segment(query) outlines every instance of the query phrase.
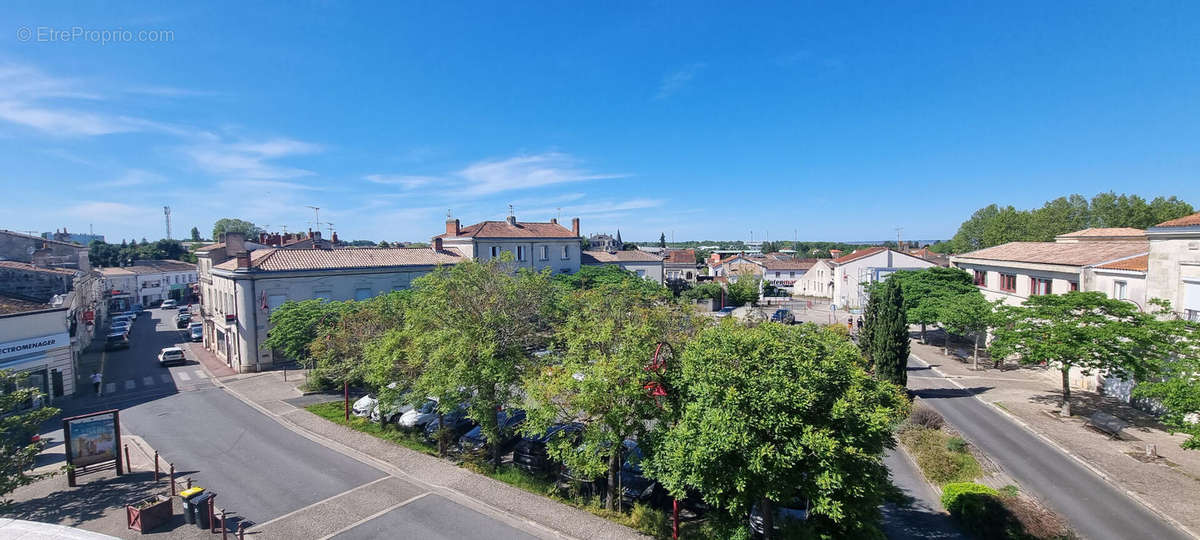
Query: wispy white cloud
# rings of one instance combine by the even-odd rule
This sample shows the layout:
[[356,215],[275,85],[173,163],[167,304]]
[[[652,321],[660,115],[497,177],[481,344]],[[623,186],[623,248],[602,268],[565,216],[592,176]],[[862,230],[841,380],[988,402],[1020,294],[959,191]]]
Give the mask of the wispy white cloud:
[[403,175],[374,174],[363,177],[368,181],[376,184],[398,186],[404,189],[409,190],[428,185],[445,181],[444,179],[433,176]]
[[255,142],[245,141],[232,143],[216,142],[204,142],[184,148],[183,152],[196,166],[210,173],[230,178],[243,179],[266,180],[296,178],[316,174],[309,170],[272,163],[273,160],[290,156],[316,153],[322,150],[321,145],[285,138],[277,138],[264,141]]
[[538,208],[527,211],[533,214],[552,214],[561,210],[563,215],[578,216],[584,217],[589,216],[595,217],[599,216],[610,217],[624,215],[630,211],[661,207],[665,201],[660,199],[634,198],[621,201],[604,201],[575,205],[570,205],[557,208]]
[[130,169],[119,177],[112,180],[97,183],[95,186],[104,188],[121,187],[128,187],[165,182],[166,178],[161,175],[151,172],[139,169]]
[[671,72],[664,76],[656,94],[655,99],[665,99],[675,94],[689,84],[707,65],[703,63],[694,63]]
[[465,192],[474,195],[485,195],[506,191],[540,187],[558,184],[627,177],[629,174],[602,174],[589,171],[579,167],[579,160],[565,153],[551,152],[533,155],[520,156],[499,160],[486,160],[471,164],[456,174],[466,181]]

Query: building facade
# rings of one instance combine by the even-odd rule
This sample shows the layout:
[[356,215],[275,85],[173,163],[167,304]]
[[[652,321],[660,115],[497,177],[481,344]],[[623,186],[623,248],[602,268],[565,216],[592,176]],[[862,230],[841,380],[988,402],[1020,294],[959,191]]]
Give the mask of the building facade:
[[664,281],[668,282],[675,281],[682,282],[694,285],[697,281],[698,271],[698,267],[695,256],[695,250],[691,249],[675,249],[667,252],[666,256],[663,260]]
[[581,266],[581,238],[578,218],[572,219],[572,228],[568,230],[553,219],[548,222],[519,222],[513,215],[504,221],[487,221],[463,227],[457,219],[447,219],[445,233],[433,237],[442,240],[446,249],[454,249],[472,260],[486,261],[510,255],[514,266],[539,271],[548,268],[554,273],[576,273]]
[[582,265],[602,266],[613,265],[636,274],[640,277],[660,284],[664,284],[664,265],[662,260],[656,256],[640,251],[633,250],[629,251],[583,251],[582,256]]
[[883,280],[892,273],[903,270],[918,270],[938,266],[934,262],[884,247],[874,247],[856,251],[833,260],[833,303],[840,307],[858,308],[865,307],[867,300],[867,286],[871,283]]
[[834,283],[834,266],[831,259],[816,259],[810,268],[803,275],[798,277],[793,286],[793,295],[798,296],[829,299],[833,299]]
[[1161,223],[1147,230],[1146,234],[1149,242],[1147,297],[1166,300],[1175,314],[1187,320],[1200,322],[1200,213]]
[[0,230],[0,260],[30,263],[40,267],[48,267],[72,269],[87,271],[91,270],[87,246],[54,240],[6,230]]
[[194,286],[198,283],[199,273],[197,265],[175,260],[140,260],[129,266],[102,268],[97,271],[105,280],[105,290],[112,291],[110,298],[114,304],[123,304],[123,308],[128,309],[133,303],[147,307],[155,306],[168,299],[174,299],[181,302],[188,302],[192,298]]
[[[36,388],[47,396],[48,403],[52,403],[75,392],[75,363],[67,307],[55,307],[27,302],[0,298],[0,369],[26,375],[22,386]],[[47,403],[29,403],[30,407]]]

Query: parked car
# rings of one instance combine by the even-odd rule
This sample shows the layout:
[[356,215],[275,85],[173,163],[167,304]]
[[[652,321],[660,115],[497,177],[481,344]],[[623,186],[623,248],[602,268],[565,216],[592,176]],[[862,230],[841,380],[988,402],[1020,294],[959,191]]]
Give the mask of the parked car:
[[[391,400],[379,399],[377,403],[372,409],[369,417],[372,422],[378,422],[391,423],[396,421],[404,414],[414,409],[414,407],[410,402],[412,397],[406,392]],[[388,388],[393,390],[397,389],[397,382],[388,384]]]
[[[776,504],[773,508],[773,530],[778,532],[783,529],[788,521],[805,521],[808,516],[808,502],[798,497],[785,504]],[[764,533],[764,527],[762,511],[756,503],[751,509],[749,517],[749,527],[756,537],[761,537]],[[779,537],[778,533],[771,536]]]
[[180,305],[178,309],[179,313],[190,313],[190,304],[186,305]]
[[119,332],[123,334],[128,335],[131,327],[127,321],[114,321],[110,326],[110,334]]
[[176,317],[176,326],[181,329],[188,327],[191,322],[191,315],[187,313],[179,313]]
[[778,309],[771,315],[770,321],[774,322],[778,322],[786,324],[795,324],[795,317],[793,313],[790,309]]
[[178,305],[176,300],[173,299],[169,299],[162,302],[160,306],[161,309],[172,309],[177,308]]
[[465,403],[449,413],[443,415],[440,419],[436,417],[425,426],[424,431],[424,438],[428,441],[432,442],[437,441],[437,435],[444,425],[448,433],[449,440],[453,441],[456,440],[476,426],[476,422],[467,417],[467,409]]
[[372,394],[367,394],[355,401],[352,406],[351,411],[353,415],[360,417],[367,417],[377,404],[377,401]]
[[132,304],[130,311],[131,312],[140,317],[142,315],[148,312],[142,304]]
[[658,508],[664,507],[668,496],[664,488],[656,481],[648,478],[643,475],[641,464],[643,457],[642,452],[635,441],[624,440],[624,458],[620,472],[621,499],[624,507],[629,508],[637,501]]
[[189,325],[188,329],[189,333],[189,337],[192,342],[198,342],[202,341],[203,337],[203,323],[194,322]]
[[110,323],[114,324],[119,323],[124,323],[131,326],[135,319],[134,315],[124,314],[113,316]]
[[105,339],[104,348],[107,351],[122,349],[126,349],[130,347],[130,343],[127,335],[123,332],[114,332],[107,335]]
[[719,317],[725,317],[731,315],[736,308],[735,306],[726,306],[715,312],[715,315]]
[[432,399],[428,399],[421,405],[411,410],[405,412],[396,420],[396,424],[403,429],[423,430],[428,423],[437,419],[437,413],[436,409],[438,402]]
[[158,356],[158,359],[160,366],[164,367],[170,364],[186,364],[187,361],[183,350],[177,347],[166,347],[168,348],[163,348]]
[[552,474],[562,467],[548,455],[547,447],[550,442],[566,437],[573,440],[574,444],[578,444],[578,440],[583,426],[577,423],[565,423],[553,425],[544,433],[534,436],[526,436],[517,441],[513,450],[513,461],[514,465],[531,474]]
[[[512,450],[520,437],[516,430],[526,420],[526,411],[519,409],[508,409],[497,412],[497,421],[501,438],[498,444],[502,455]],[[481,426],[476,426],[458,439],[458,451],[491,451],[492,447],[486,436],[483,432]]]

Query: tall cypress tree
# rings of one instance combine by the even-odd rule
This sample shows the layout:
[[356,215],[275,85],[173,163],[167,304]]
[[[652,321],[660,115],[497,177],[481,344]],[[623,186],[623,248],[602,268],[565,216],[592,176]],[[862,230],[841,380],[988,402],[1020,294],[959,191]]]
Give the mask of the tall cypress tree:
[[870,295],[866,309],[862,315],[863,321],[863,327],[858,336],[858,344],[863,354],[867,361],[868,371],[874,370],[874,362],[872,356],[872,339],[878,318],[878,314],[881,296],[879,287],[874,287]]
[[903,306],[903,295],[898,281],[888,280],[879,291],[878,309],[874,315],[873,324],[874,328],[870,330],[870,356],[875,366],[876,376],[881,379],[889,381],[903,388],[907,383],[907,362],[910,350],[909,333],[906,315]]

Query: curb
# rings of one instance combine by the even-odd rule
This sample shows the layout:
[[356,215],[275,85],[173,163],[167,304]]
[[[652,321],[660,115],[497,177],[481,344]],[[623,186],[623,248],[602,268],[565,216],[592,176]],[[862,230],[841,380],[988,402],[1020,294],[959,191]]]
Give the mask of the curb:
[[[335,440],[285,420],[282,415],[275,414],[214,378],[214,383],[239,400],[275,421],[285,428],[336,452],[381,470],[388,474],[422,486],[429,486],[448,494],[467,505],[483,509],[493,516],[502,517],[501,521],[519,522],[538,530],[551,537],[580,540],[563,532],[542,524],[500,509],[453,488],[419,479],[385,461],[353,448],[347,446]],[[297,411],[308,412],[297,407]],[[461,469],[465,472],[475,474],[468,470]]]
[[[1158,509],[1140,495],[1124,487],[1104,472],[1081,457],[1034,429],[1028,424],[1011,413],[991,402],[986,401],[976,394],[971,394],[973,398],[986,405],[991,409],[1000,413],[1011,421],[1051,446],[1061,453],[1069,457],[1099,477],[1111,486],[1117,489],[1187,535],[1200,540],[1200,535],[1193,531],[1177,520]],[[965,390],[965,387],[939,369],[914,354],[910,353],[910,357],[925,365],[942,378],[957,387]]]

